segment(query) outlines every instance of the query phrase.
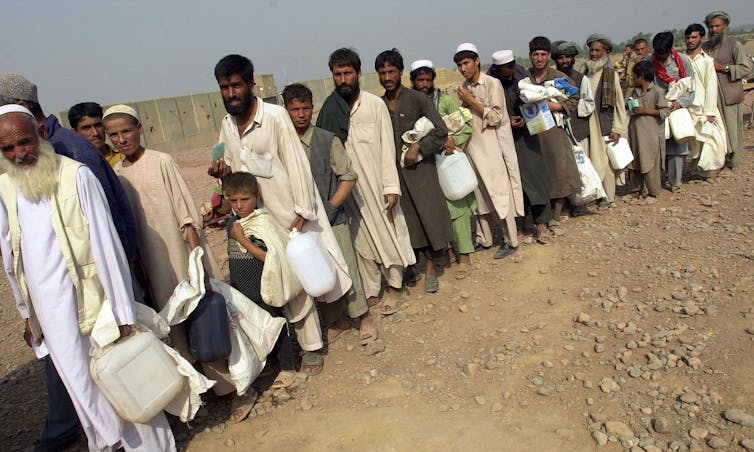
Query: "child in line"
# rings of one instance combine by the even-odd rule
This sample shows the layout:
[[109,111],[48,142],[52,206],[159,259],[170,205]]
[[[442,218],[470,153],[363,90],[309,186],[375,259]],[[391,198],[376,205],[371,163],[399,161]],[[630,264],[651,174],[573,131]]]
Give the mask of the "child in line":
[[[262,295],[271,289],[282,288],[292,276],[285,255],[286,238],[284,234],[266,209],[256,207],[260,196],[257,180],[251,173],[237,172],[224,177],[222,183],[224,197],[229,201],[234,214],[227,222],[229,268],[231,285],[273,316],[286,317],[283,308],[269,305]],[[290,330],[287,324],[280,334],[273,350],[277,357],[281,369],[272,385],[273,388],[284,388],[289,386],[295,381],[298,352],[290,335]],[[301,292],[297,281],[290,290],[281,289],[289,294],[278,297],[279,302]],[[262,287],[266,284],[273,287]]]
[[640,61],[633,66],[634,85],[628,97],[638,100],[638,105],[630,109],[631,113],[628,130],[629,143],[635,157],[630,167],[635,174],[637,183],[641,188],[639,196],[656,198],[661,190],[661,174],[665,160],[665,150],[664,121],[670,113],[664,90],[653,83],[654,77],[654,68],[652,63],[648,61]]

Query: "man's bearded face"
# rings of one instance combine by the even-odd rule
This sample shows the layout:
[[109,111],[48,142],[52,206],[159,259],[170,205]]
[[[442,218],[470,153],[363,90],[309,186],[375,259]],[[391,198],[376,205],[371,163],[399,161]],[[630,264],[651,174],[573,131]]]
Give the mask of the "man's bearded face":
[[555,60],[556,64],[558,70],[563,71],[569,71],[573,66],[575,59],[574,55],[566,55],[562,54],[557,56]]
[[424,72],[417,74],[413,81],[413,89],[424,93],[425,94],[430,95],[433,90],[433,76],[431,72]]
[[235,116],[248,112],[252,107],[254,96],[252,91],[254,82],[247,82],[242,78],[240,74],[233,74],[229,77],[221,77],[218,81],[224,105],[227,112],[232,115]]
[[336,92],[345,99],[350,100],[357,96],[360,88],[359,83],[361,72],[356,70],[351,65],[344,66],[334,65],[332,71],[333,80]]

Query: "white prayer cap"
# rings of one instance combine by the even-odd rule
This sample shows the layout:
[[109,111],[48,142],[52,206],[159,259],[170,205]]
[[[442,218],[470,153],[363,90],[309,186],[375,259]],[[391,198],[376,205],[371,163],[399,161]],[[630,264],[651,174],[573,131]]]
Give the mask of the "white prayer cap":
[[412,72],[420,68],[428,68],[433,69],[433,65],[432,61],[428,60],[417,60],[417,61],[412,62],[410,67]]
[[0,107],[0,116],[10,113],[15,112],[27,114],[27,115],[36,120],[33,114],[26,108],[21,105],[15,104],[8,104]]
[[491,57],[493,65],[503,65],[511,62],[515,60],[513,50],[500,50],[493,53]]
[[140,121],[138,114],[135,109],[127,105],[123,104],[118,104],[120,105],[115,105],[110,107],[105,111],[103,116],[103,120],[107,118],[110,115],[118,113],[123,114],[129,115],[138,121]]
[[460,52],[464,51],[468,51],[478,54],[479,53],[477,47],[472,43],[463,43],[459,45],[458,46],[455,53],[457,54]]

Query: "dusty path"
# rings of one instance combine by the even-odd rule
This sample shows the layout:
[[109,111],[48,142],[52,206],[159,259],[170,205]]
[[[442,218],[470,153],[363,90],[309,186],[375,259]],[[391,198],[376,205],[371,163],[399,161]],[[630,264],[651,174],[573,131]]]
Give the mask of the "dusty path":
[[[741,450],[740,441],[754,436],[754,429],[726,421],[721,413],[734,407],[754,415],[754,360],[754,153],[750,144],[743,168],[735,173],[726,171],[712,183],[690,182],[677,195],[664,192],[657,203],[649,205],[624,197],[612,211],[574,218],[564,224],[565,234],[548,246],[528,245],[503,262],[492,260],[493,250],[474,254],[475,271],[467,280],[455,281],[452,267],[442,278],[438,294],[424,295],[421,281],[400,313],[379,321],[385,352],[366,357],[354,333],[332,345],[322,374],[301,382],[293,391],[265,395],[247,422],[227,426],[228,401],[208,398],[209,416],[174,428],[180,445],[190,450],[448,450],[621,450],[640,445],[645,450]],[[42,368],[20,341],[21,326],[4,279],[0,285],[5,302],[0,305],[0,346],[5,351],[0,368],[0,449],[15,450],[31,443],[45,415]],[[205,176],[202,150],[177,154],[198,201],[206,199],[213,182]],[[223,232],[213,231],[209,235],[220,256],[224,256]]]

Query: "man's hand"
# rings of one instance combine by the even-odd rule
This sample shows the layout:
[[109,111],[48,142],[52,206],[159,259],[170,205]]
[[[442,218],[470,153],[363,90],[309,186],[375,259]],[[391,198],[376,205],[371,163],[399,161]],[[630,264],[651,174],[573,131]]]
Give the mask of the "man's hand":
[[132,326],[128,325],[121,325],[119,326],[120,334],[118,341],[119,341],[131,335],[132,331],[133,331]]
[[231,169],[223,159],[219,159],[213,163],[208,169],[207,174],[215,178],[221,178],[226,176],[232,172]]
[[386,197],[387,204],[386,211],[391,212],[393,208],[397,205],[399,200],[399,196],[396,194],[387,194]]
[[296,215],[295,219],[293,221],[289,227],[289,231],[291,231],[295,228],[298,232],[302,232],[303,227],[307,220],[305,219],[300,215]]
[[24,340],[30,348],[33,342],[37,346],[41,345],[43,338],[41,336],[38,340],[34,341],[33,335],[31,331],[30,324],[29,320],[27,318],[25,324],[25,329],[23,335]]
[[679,109],[683,107],[676,101],[672,101],[671,104],[671,111],[674,111]]
[[714,122],[715,118],[715,116],[707,115],[706,118],[707,118],[707,122],[712,123]]
[[713,60],[714,64],[714,67],[717,72],[724,72],[725,64],[723,64],[717,61],[718,60]]
[[464,107],[467,107],[476,100],[475,96],[471,90],[465,89],[462,87],[458,87],[457,94]]
[[456,144],[454,138],[450,135],[443,145],[444,150],[446,151],[446,155],[451,155],[455,149],[456,148]]
[[406,152],[404,156],[404,166],[408,167],[413,165],[417,162],[418,158],[421,148],[419,143],[413,143]]
[[512,127],[517,128],[523,127],[525,124],[525,120],[520,116],[510,116],[510,123]]
[[614,145],[617,144],[620,138],[620,134],[613,132],[611,132],[610,135],[610,140]]
[[556,102],[548,101],[547,103],[550,110],[556,112],[563,111],[564,109],[562,105],[560,103]]

